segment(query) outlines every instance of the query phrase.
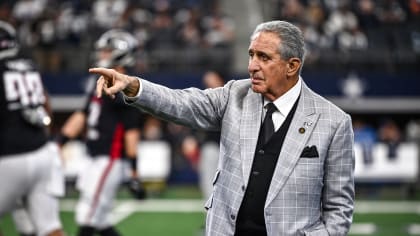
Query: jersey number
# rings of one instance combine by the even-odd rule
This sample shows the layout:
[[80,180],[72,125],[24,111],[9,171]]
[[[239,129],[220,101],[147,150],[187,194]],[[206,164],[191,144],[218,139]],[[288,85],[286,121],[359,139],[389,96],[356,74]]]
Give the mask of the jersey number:
[[44,104],[46,100],[42,84],[40,74],[37,72],[26,72],[6,71],[4,74],[4,83],[6,99],[9,102],[20,102],[21,106],[24,107],[35,105]]
[[87,135],[88,139],[95,140],[97,140],[99,137],[99,133],[97,129],[95,127],[97,126],[99,119],[99,118],[101,111],[101,104],[98,102],[91,102],[89,106],[89,110],[87,120],[88,127],[87,131]]

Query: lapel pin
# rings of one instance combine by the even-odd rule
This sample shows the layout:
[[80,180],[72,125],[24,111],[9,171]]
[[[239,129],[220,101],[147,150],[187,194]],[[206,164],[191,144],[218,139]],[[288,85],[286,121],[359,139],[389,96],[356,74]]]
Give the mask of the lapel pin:
[[299,128],[298,132],[299,130],[299,133],[303,134],[305,132],[305,128],[301,127],[302,128]]
[[304,126],[308,127],[312,125],[314,123],[310,122],[304,122]]

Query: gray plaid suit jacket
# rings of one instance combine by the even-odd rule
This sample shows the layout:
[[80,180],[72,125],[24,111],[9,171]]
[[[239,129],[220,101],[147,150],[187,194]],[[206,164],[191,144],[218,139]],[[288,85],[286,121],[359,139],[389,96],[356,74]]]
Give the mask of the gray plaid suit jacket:
[[[268,236],[303,235],[346,235],[351,225],[354,203],[354,163],[353,134],[350,116],[334,105],[312,91],[302,82],[302,89],[297,108],[283,145],[268,192],[264,212]],[[191,88],[180,90],[172,90],[141,79],[142,91],[140,96],[132,105],[163,119],[200,129],[221,130],[220,150],[218,168],[213,181],[214,187],[212,195],[205,205],[207,210],[206,227],[206,235],[212,236],[233,235],[235,230],[236,217],[243,198],[249,177],[262,118],[262,96],[252,91],[250,79],[231,81],[221,88],[202,90]],[[319,157],[301,157],[302,149],[315,145]],[[305,132],[299,132],[299,128],[304,128]]]

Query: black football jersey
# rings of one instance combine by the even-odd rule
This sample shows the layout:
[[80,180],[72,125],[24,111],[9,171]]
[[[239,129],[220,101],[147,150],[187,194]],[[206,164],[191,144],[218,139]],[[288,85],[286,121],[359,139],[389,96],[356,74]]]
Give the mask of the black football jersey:
[[45,128],[39,121],[41,120],[45,110],[43,107],[46,102],[46,97],[40,73],[37,70],[32,60],[18,57],[12,57],[0,60],[0,78],[1,76],[0,86],[0,156],[27,152],[35,150],[43,145],[47,142],[47,136]]
[[105,96],[98,98],[96,95],[94,85],[90,91],[88,101],[84,111],[87,116],[87,128],[86,132],[87,146],[88,151],[91,156],[102,155],[108,155],[112,158],[117,158],[125,156],[124,149],[124,133],[126,129],[139,128],[141,113],[138,109],[131,107],[124,103],[122,95],[118,93],[115,99]]

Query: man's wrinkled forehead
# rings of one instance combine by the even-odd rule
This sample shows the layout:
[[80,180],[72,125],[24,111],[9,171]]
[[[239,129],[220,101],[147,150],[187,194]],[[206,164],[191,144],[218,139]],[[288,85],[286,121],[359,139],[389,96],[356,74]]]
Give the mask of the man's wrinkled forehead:
[[262,31],[257,33],[253,36],[253,37],[250,42],[249,48],[247,49],[250,49],[258,45],[258,47],[272,47],[277,48],[281,40],[280,39],[274,32],[268,31]]

